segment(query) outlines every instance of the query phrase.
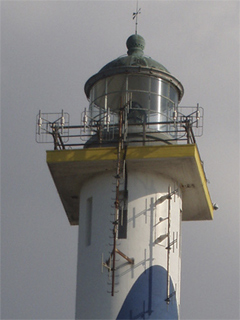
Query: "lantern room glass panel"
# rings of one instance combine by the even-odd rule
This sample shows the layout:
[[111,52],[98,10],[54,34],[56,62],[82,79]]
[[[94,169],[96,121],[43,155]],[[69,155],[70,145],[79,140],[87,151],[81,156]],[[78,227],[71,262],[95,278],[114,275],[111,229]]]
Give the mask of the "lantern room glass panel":
[[[130,101],[130,107],[129,112],[133,114],[128,116],[130,117],[132,122],[134,120],[133,115],[142,113],[142,119],[148,123],[155,122],[159,122],[159,124],[151,125],[151,129],[159,131],[170,132],[171,136],[175,136],[174,127],[166,122],[173,121],[173,114],[174,110],[177,110],[178,102],[178,93],[177,88],[170,83],[162,79],[151,76],[124,74],[118,74],[100,80],[92,87],[90,97],[90,108],[94,114],[94,119],[102,119],[107,111],[117,116],[111,118],[118,122],[118,116],[119,108]],[[139,122],[138,116],[136,121]],[[139,108],[139,112],[135,111]]]

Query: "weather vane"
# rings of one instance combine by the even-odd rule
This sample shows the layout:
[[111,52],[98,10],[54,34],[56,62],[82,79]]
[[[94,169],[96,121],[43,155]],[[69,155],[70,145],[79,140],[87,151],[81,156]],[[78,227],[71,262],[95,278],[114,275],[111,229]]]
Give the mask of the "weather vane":
[[135,34],[137,34],[137,30],[138,20],[138,15],[141,14],[141,8],[138,9],[138,2],[137,0],[136,8],[136,12],[133,12],[133,21],[136,17],[135,26]]

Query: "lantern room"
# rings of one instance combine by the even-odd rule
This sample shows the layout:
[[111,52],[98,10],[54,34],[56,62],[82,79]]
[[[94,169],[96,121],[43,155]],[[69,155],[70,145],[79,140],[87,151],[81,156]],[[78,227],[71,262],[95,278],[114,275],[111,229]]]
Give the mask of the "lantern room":
[[127,54],[116,59],[106,65],[96,74],[91,77],[85,84],[85,91],[86,95],[89,100],[89,119],[90,123],[99,123],[112,125],[116,125],[119,120],[119,109],[125,106],[129,107],[125,121],[129,124],[128,133],[140,132],[140,124],[147,124],[146,129],[149,132],[162,133],[162,136],[176,138],[176,132],[174,124],[178,110],[178,105],[183,95],[184,90],[182,84],[174,77],[169,72],[164,66],[151,58],[144,55],[145,39],[138,34],[134,34],[128,38],[126,45],[128,49]]

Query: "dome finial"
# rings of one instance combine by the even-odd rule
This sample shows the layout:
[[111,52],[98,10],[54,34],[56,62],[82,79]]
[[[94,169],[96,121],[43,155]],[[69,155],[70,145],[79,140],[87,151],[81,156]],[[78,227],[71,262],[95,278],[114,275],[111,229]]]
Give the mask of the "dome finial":
[[141,14],[141,8],[138,9],[138,0],[137,1],[136,8],[136,12],[133,12],[133,21],[136,17],[135,26],[135,34],[137,34],[137,30],[138,20],[138,15]]
[[143,37],[138,34],[132,34],[127,40],[126,45],[128,49],[127,54],[130,55],[143,56],[144,52],[143,51],[145,47],[145,41]]

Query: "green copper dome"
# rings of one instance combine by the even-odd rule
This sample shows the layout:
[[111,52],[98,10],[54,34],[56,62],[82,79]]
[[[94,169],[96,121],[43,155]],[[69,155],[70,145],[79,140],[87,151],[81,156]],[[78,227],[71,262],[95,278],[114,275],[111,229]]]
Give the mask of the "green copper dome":
[[100,71],[108,70],[114,68],[119,67],[140,66],[157,69],[163,71],[170,73],[169,72],[164,66],[150,57],[144,56],[145,41],[143,37],[137,34],[135,34],[130,36],[127,40],[126,45],[128,49],[127,54],[129,55],[122,56],[112,61],[103,67]]
[[184,90],[182,84],[173,76],[170,73],[163,65],[149,57],[144,55],[145,41],[143,37],[137,34],[135,34],[130,36],[127,40],[126,45],[128,50],[127,55],[121,56],[105,65],[100,71],[91,77],[86,83],[84,88],[87,98],[89,98],[91,89],[96,82],[104,78],[119,74],[138,74],[160,78],[170,82],[177,87],[179,95],[179,102],[183,95]]

